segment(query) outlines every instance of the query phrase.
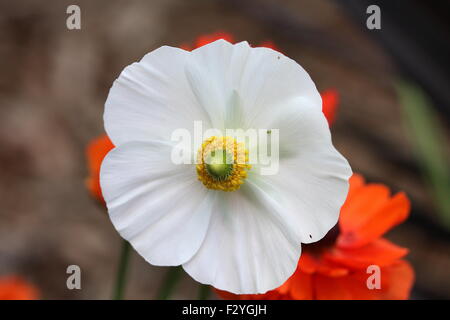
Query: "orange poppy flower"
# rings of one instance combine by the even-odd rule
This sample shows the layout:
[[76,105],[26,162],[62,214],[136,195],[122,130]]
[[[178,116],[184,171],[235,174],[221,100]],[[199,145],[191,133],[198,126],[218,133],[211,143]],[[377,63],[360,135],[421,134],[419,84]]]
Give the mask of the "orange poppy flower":
[[337,108],[337,106],[339,102],[339,94],[337,90],[333,89],[330,89],[326,90],[321,93],[322,101],[322,110],[324,114],[327,119],[330,126],[333,124],[336,118]]
[[[223,39],[231,43],[236,43],[233,35],[229,33],[221,31],[212,33],[201,35],[195,40],[193,44],[187,44],[185,43],[180,46],[182,49],[190,51],[220,39]],[[280,51],[273,41],[268,40],[260,43],[257,47],[265,47],[270,48],[277,51]]]
[[108,136],[104,134],[91,141],[86,149],[86,153],[89,175],[85,182],[86,182],[86,186],[91,194],[92,195],[101,202],[104,203],[100,185],[100,170],[101,164],[104,158],[110,150],[114,148],[114,146]]
[[17,276],[12,275],[10,276],[5,276],[0,278],[0,300],[34,300],[38,299],[39,294],[37,289],[33,286],[25,281],[21,278]]
[[192,50],[210,43],[220,39],[223,39],[231,43],[235,43],[234,37],[233,35],[226,32],[220,31],[217,32],[208,34],[205,34],[198,37],[197,38],[193,44],[182,44],[180,47],[185,50],[191,51]]
[[[303,245],[303,252],[296,271],[281,287],[260,295],[235,295],[227,292],[217,291],[220,296],[226,299],[288,299],[292,300],[315,299],[319,300],[340,299],[369,300],[376,299],[408,299],[414,279],[414,272],[410,264],[401,259],[408,253],[407,249],[398,246],[382,237],[386,232],[406,219],[410,210],[409,200],[403,192],[391,196],[388,188],[381,184],[370,183],[366,184],[362,176],[355,174],[350,178],[350,189],[347,199],[342,208],[338,225],[328,233],[326,237],[317,243]],[[369,289],[367,282],[372,273],[366,269],[372,265],[378,266],[380,271],[380,288]]]

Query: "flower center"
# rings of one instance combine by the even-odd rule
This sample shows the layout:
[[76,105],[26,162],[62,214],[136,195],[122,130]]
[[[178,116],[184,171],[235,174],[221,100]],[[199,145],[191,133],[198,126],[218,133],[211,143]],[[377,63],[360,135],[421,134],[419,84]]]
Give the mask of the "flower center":
[[247,176],[247,172],[251,167],[248,163],[248,152],[243,143],[238,143],[233,137],[218,137],[214,136],[205,140],[199,150],[197,155],[198,163],[196,168],[197,170],[198,178],[207,188],[212,189],[226,191],[234,191],[240,188]]

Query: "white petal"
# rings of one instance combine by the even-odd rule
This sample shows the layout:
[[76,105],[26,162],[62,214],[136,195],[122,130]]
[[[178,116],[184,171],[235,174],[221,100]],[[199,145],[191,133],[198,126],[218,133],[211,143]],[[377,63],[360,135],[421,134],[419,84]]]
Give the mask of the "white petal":
[[193,256],[200,246],[205,236],[209,222],[215,195],[198,182],[195,169],[192,165],[176,165],[171,162],[170,155],[172,149],[171,145],[158,142],[129,142],[114,149],[107,155],[102,164],[100,178],[103,195],[107,204],[111,221],[123,238],[129,241],[139,254],[152,264],[157,265],[179,265],[185,262]]
[[307,72],[295,61],[274,50],[266,48],[250,48],[248,43],[244,42],[233,45],[223,40],[218,40],[193,51],[186,70],[193,90],[206,109],[213,111],[213,125],[221,130],[228,113],[236,114],[236,110],[229,110],[237,107],[236,96],[240,98],[239,104],[242,109],[243,116],[237,121],[224,123],[227,129],[240,128],[244,129],[253,128],[259,129],[259,124],[264,123],[267,118],[277,112],[275,107],[294,98],[301,99],[321,110],[321,97]]
[[297,239],[303,243],[308,243],[318,241],[337,223],[341,207],[346,199],[349,185],[348,180],[352,172],[347,160],[333,147],[327,122],[321,111],[301,100],[295,99],[283,108],[282,116],[276,117],[268,124],[273,128],[280,128],[280,155],[279,170],[276,175],[258,175],[260,167],[254,166],[246,182],[252,184],[274,201],[282,204],[276,211],[280,214],[287,225],[293,227]]
[[278,52],[267,48],[254,48],[250,52],[244,72],[240,83],[239,92],[242,98],[242,103],[245,108],[246,120],[248,128],[265,129],[271,129],[264,126],[269,119],[281,112],[278,108],[284,104],[294,99],[301,99],[307,104],[313,106],[318,110],[322,109],[321,97],[309,75],[298,63]]
[[[217,40],[217,41],[201,47],[193,51],[189,60],[186,66],[186,73],[192,90],[197,98],[198,103],[208,112],[210,121],[215,128],[222,130],[228,128],[231,120],[235,120],[236,113],[234,109],[237,107],[236,102],[240,80],[247,61],[247,57],[251,49],[247,42],[243,42],[233,45],[224,40]],[[231,119],[228,114],[234,114]],[[241,124],[233,122],[235,126]]]
[[259,194],[255,193],[250,186],[244,184],[238,192],[225,193],[221,192],[213,212],[207,234],[201,247],[191,260],[183,265],[186,272],[199,282],[212,285],[216,288],[239,294],[249,294],[262,293],[280,286],[295,271],[301,251],[300,244],[293,240],[284,230],[272,214],[269,207],[263,205]]
[[195,120],[202,120],[205,126],[209,125],[208,115],[199,104],[190,87],[185,72],[185,64],[191,53],[181,49],[163,46],[144,56],[140,62],[132,64],[124,69],[111,88],[106,102],[104,115],[105,129],[115,146],[131,141],[169,140],[174,129],[180,128],[191,129]]

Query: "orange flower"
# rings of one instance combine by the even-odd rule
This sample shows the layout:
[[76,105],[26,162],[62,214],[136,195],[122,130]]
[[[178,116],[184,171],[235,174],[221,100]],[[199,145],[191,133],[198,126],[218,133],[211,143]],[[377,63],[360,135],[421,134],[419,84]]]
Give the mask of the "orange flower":
[[329,89],[324,91],[321,93],[323,108],[322,106],[322,110],[324,114],[327,119],[330,126],[334,123],[336,116],[337,106],[339,102],[339,94],[337,90],[333,89]]
[[104,134],[91,141],[88,146],[86,150],[86,155],[88,164],[89,174],[88,178],[86,180],[86,185],[91,194],[102,203],[104,202],[100,186],[100,170],[101,164],[104,158],[110,150],[114,148],[114,146],[108,136]]
[[220,39],[223,39],[231,43],[235,42],[233,35],[230,34],[225,32],[220,31],[214,33],[206,34],[199,36],[193,44],[183,44],[180,46],[181,48],[189,51]]
[[197,38],[194,45],[194,49],[205,45],[220,39],[223,39],[231,43],[232,43],[236,40],[234,40],[234,36],[230,34],[225,32],[220,31],[214,33],[202,35]]
[[[193,44],[183,44],[180,46],[182,49],[190,51],[220,39],[223,39],[231,43],[236,43],[233,35],[229,33],[221,31],[202,35],[197,38]],[[272,49],[278,51],[280,51],[273,41],[267,40],[269,41],[264,41],[259,44],[258,47],[264,47]]]
[[[303,252],[296,272],[280,287],[265,294],[257,295],[234,295],[228,292],[218,291],[219,295],[226,299],[288,299],[292,300],[315,299],[322,300],[327,299],[353,299],[357,300],[388,299],[408,299],[414,279],[414,272],[410,264],[401,259],[408,253],[407,249],[398,246],[383,238],[384,234],[392,228],[405,220],[409,214],[410,204],[405,194],[401,192],[391,196],[388,188],[382,184],[366,183],[360,175],[354,174],[350,180],[350,190],[346,201],[342,208],[338,225],[328,233],[326,237],[319,242],[303,246]],[[367,289],[367,279],[371,274],[366,273],[369,265],[376,265],[380,267],[381,280],[381,289]]]
[[38,299],[39,294],[36,288],[17,276],[12,275],[10,276],[5,276],[0,278],[0,300],[33,300]]

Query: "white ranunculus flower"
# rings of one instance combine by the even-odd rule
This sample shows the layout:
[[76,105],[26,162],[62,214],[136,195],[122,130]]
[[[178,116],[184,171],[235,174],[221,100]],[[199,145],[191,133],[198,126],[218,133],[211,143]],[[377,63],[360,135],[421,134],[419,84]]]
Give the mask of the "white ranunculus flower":
[[[301,252],[301,244],[319,241],[337,222],[341,206],[346,198],[351,170],[346,160],[333,147],[327,122],[322,112],[321,97],[307,72],[296,62],[276,51],[266,48],[251,48],[246,41],[233,45],[223,40],[219,40],[190,52],[176,48],[164,46],[148,54],[139,62],[126,67],[112,86],[105,105],[104,119],[106,131],[116,147],[107,155],[102,164],[100,179],[103,193],[112,222],[123,238],[129,241],[138,253],[153,265],[173,266],[180,265],[197,281],[238,294],[264,293],[281,285],[295,271]],[[170,159],[175,142],[170,139],[174,130],[181,128],[192,130],[194,121],[202,121],[204,128],[279,129],[279,172],[273,175],[260,175],[260,165],[227,164],[224,168],[205,163],[195,164],[176,164]],[[211,150],[222,141],[230,142],[229,137],[212,137],[195,146],[196,150]],[[201,151],[199,157],[207,155]]]

